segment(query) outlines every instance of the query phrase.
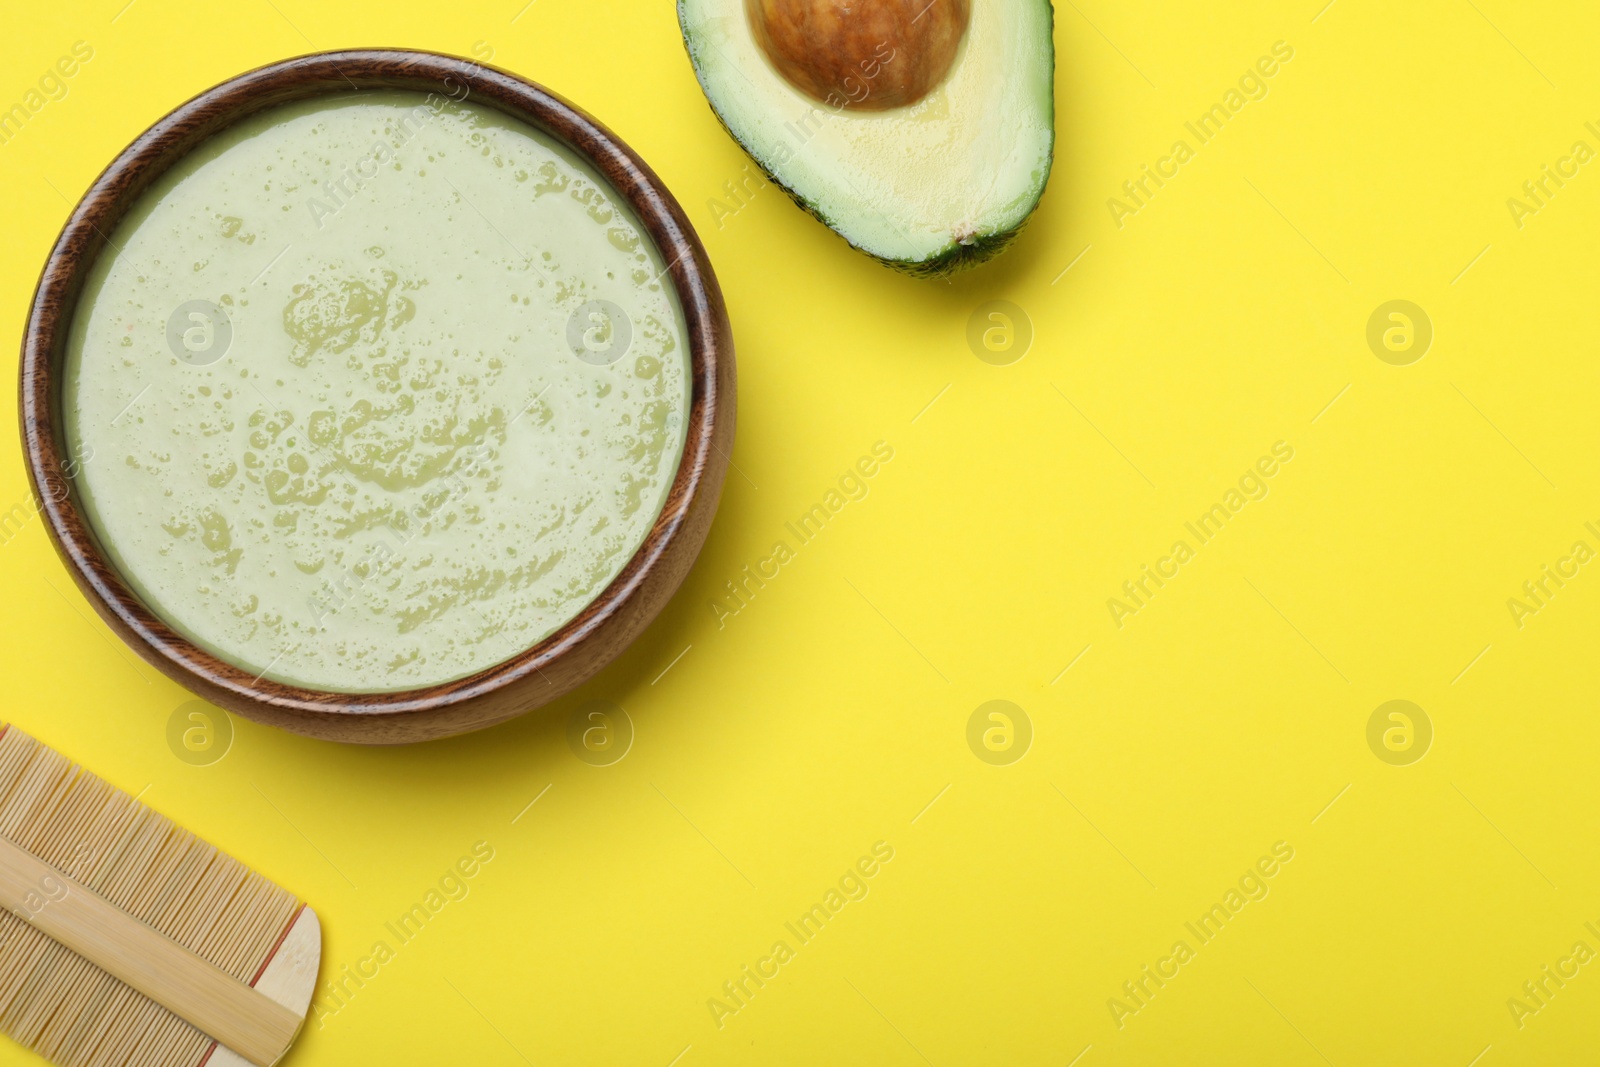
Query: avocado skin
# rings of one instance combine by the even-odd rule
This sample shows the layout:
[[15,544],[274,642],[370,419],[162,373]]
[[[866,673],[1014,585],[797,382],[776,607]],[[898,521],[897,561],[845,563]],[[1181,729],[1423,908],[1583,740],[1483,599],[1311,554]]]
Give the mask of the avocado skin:
[[[886,266],[914,277],[925,278],[943,278],[976,266],[1000,254],[1020,235],[1047,190],[1053,166],[1054,132],[1054,100],[1052,91],[1049,114],[1051,125],[1051,152],[1046,162],[1046,172],[1036,200],[1022,220],[1009,231],[976,236],[967,244],[953,242],[929,258],[918,260],[897,260],[876,255],[851,241],[814,205],[787,185],[782,178],[768,169],[749,147],[728,125],[712,101],[694,57],[686,21],[685,0],[677,0],[676,7],[684,47],[709,108],[727,134],[741,147],[771,183],[777,186],[798,206],[831,230],[851,247]],[[1050,78],[1053,87],[1056,61],[1053,41],[1054,13],[1052,0],[1040,0],[1050,12],[1049,30],[1051,39]]]

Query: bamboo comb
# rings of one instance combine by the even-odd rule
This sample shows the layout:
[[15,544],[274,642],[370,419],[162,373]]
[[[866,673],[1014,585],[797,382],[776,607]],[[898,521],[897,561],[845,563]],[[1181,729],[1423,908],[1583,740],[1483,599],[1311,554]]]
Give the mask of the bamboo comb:
[[320,962],[320,925],[314,912],[287,892],[16,728],[0,724],[0,1031],[62,1067],[233,1067],[271,1065],[287,1051],[304,1021]]

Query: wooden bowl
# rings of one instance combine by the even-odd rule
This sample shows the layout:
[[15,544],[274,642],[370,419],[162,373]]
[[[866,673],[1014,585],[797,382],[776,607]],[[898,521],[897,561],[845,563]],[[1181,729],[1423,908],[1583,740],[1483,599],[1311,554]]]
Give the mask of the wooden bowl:
[[[736,381],[733,340],[722,296],[703,247],[676,200],[634,152],[594,119],[550,91],[502,71],[441,54],[396,50],[355,50],[297,57],[242,74],[184,103],[140,136],[99,176],[72,213],[46,262],[33,300],[22,352],[20,382],[21,428],[30,481],[54,545],[83,593],[107,624],[142,657],[182,686],[229,711],[310,736],[357,743],[404,743],[443,737],[496,724],[560,697],[595,675],[650,623],[684,579],[708,534],[734,438]],[[513,658],[457,681],[406,691],[366,694],[332,693],[261,680],[203,650],[176,632],[134,595],[103,553],[79,505],[63,436],[61,385],[67,335],[84,281],[119,220],[156,178],[210,135],[264,108],[325,94],[345,94],[366,89],[439,91],[502,111],[548,134],[586,159],[629,205],[663,257],[686,319],[692,379],[684,452],[664,506],[638,551],[600,595],[558,631]]]

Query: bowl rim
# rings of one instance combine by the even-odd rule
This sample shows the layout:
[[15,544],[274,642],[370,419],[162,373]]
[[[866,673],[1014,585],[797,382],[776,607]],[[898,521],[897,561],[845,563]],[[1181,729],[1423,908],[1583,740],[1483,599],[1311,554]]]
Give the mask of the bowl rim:
[[[550,695],[459,729],[480,728],[532,709],[578,686],[622,651],[670,598],[702,546],[726,471],[734,421],[734,353],[725,305],[705,250],[680,206],[653,171],[617,136],[581,109],[543,86],[492,66],[439,52],[386,48],[320,52],[280,60],[234,76],[184,102],[143,132],[106,167],[75,206],[45,261],[29,310],[18,382],[23,448],[30,484],[54,546],[92,606],[142,657],[181,684],[246,715],[324,737],[329,733],[301,727],[316,720],[397,720],[481,703],[542,675]],[[176,631],[134,594],[103,551],[75,498],[61,414],[66,343],[84,282],[125,214],[163,173],[216,132],[268,108],[305,99],[378,89],[438,92],[500,111],[533,126],[573,150],[623,198],[663,257],[684,317],[692,378],[683,450],[665,502],[639,548],[607,586],[559,629],[517,655],[462,678],[404,690],[370,693],[343,693],[276,682],[224,661]],[[629,613],[636,614],[623,640],[588,663],[569,663],[590,642]],[[688,560],[678,568],[662,566],[670,552]],[[460,731],[424,729],[432,737]]]

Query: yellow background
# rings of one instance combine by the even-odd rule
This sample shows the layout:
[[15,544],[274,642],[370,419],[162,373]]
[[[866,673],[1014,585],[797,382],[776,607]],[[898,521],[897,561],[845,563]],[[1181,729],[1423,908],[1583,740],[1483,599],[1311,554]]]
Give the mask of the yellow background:
[[[1519,1030],[1505,1003],[1600,923],[1595,635],[1600,634],[1600,569],[1590,564],[1519,630],[1506,602],[1600,521],[1594,295],[1600,164],[1590,163],[1519,230],[1505,202],[1600,122],[1600,14],[1589,4],[1464,0],[1117,4],[1101,0],[1057,4],[1057,168],[1034,222],[1004,258],[948,283],[905,279],[858,255],[769,186],[719,228],[709,203],[747,162],[707,109],[663,0],[465,0],[442,4],[106,1],[10,5],[0,45],[0,102],[10,103],[78,39],[96,55],[0,152],[6,214],[0,318],[14,353],[38,270],[75,198],[131,139],[181,100],[243,69],[313,49],[390,44],[480,56],[559,91],[607,122],[657,169],[701,231],[725,290],[740,349],[739,437],[715,529],[681,595],[623,659],[571,698],[492,732],[397,751],[339,747],[239,721],[232,749],[213,766],[187,766],[167,748],[167,719],[190,697],[115,643],[72,586],[36,519],[0,547],[5,716],[309,899],[326,922],[324,979],[357,960],[477,840],[496,858],[342,1010],[308,1027],[290,1063],[785,1064],[1573,1064],[1592,1061],[1600,1026],[1600,963],[1591,963]],[[1105,604],[1280,439],[1296,458],[1142,610],[1118,629]],[[720,627],[710,601],[880,439],[895,458],[747,607]],[[1295,859],[1142,1010],[1116,1027],[1107,1005],[1278,840]],[[720,1030],[706,1005],[880,839],[895,859]],[[1142,209],[1117,227],[1107,204],[1280,39],[1295,58]],[[1369,314],[1392,298],[1417,302],[1435,327],[1431,351],[1409,367],[1381,363],[1364,340]],[[566,721],[588,699],[620,703],[637,731],[625,759],[595,768],[568,748]],[[1390,767],[1367,747],[1367,718],[1391,698],[1423,707],[1436,734],[1421,762]],[[980,362],[965,339],[973,310],[995,298],[1015,302],[1032,321],[1032,350],[1008,367]],[[968,717],[994,698],[1023,707],[1035,734],[1021,762],[992,767],[967,747]],[[14,426],[0,437],[0,510],[28,497]]]

